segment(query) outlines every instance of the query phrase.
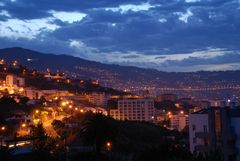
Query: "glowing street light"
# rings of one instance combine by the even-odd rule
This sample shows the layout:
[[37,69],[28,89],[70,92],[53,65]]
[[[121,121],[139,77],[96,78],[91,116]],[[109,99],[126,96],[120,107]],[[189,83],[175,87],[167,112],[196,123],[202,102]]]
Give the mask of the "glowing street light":
[[106,144],[106,148],[109,152],[110,151],[112,147],[112,144],[109,140]]
[[24,90],[25,89],[21,88],[20,87],[19,92],[23,92]]
[[23,128],[25,128],[27,126],[24,122],[21,126]]
[[3,125],[1,128],[1,131],[5,131],[6,129],[5,125],[4,127]]
[[66,106],[66,102],[62,102],[61,104],[62,106]]
[[35,113],[38,114],[39,114],[39,110],[35,110]]
[[184,111],[180,111],[180,114],[184,114]]
[[34,124],[38,124],[40,121],[40,119],[35,119],[33,120]]

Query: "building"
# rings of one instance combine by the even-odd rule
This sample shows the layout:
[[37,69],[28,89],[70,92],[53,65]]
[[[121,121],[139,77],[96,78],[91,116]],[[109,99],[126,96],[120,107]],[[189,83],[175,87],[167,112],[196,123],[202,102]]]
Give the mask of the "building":
[[44,97],[44,93],[40,90],[30,88],[26,88],[24,91],[24,96],[29,98],[30,99],[40,99],[43,95]]
[[92,94],[91,92],[88,96],[89,102],[95,105],[103,107],[107,107],[107,103],[110,98],[110,95],[103,92],[102,93],[94,92]]
[[189,116],[182,111],[178,114],[171,115],[169,116],[170,124],[170,129],[172,130],[176,130],[181,131],[188,125],[189,119],[188,121],[189,117]]
[[217,99],[215,100],[210,100],[210,106],[213,107],[225,107],[227,103],[227,102],[223,100],[219,100]]
[[222,156],[222,161],[240,161],[240,110],[236,108],[222,107],[223,108],[217,107],[212,107],[207,109],[206,109],[190,114],[189,119],[189,136],[190,148],[191,152],[195,152],[204,153],[212,151],[221,150]]
[[154,101],[153,99],[145,98],[142,98],[138,99],[124,99],[118,100],[117,105],[117,109],[110,109],[110,116],[114,118],[114,119],[121,120],[141,121],[152,121],[154,120],[155,110],[154,105]]
[[160,102],[165,101],[170,101],[175,102],[177,99],[177,95],[173,94],[160,94],[162,95],[158,95],[156,98],[156,101]]
[[30,99],[39,99],[44,96],[45,97],[55,95],[59,96],[63,96],[69,94],[69,92],[67,91],[54,89],[50,90],[39,90],[34,88],[28,87],[30,88],[26,88],[23,93],[24,93],[24,96],[28,97]]
[[12,87],[16,86],[19,87],[24,87],[25,85],[25,79],[20,77],[18,77],[14,75],[7,75],[6,78],[6,85]]

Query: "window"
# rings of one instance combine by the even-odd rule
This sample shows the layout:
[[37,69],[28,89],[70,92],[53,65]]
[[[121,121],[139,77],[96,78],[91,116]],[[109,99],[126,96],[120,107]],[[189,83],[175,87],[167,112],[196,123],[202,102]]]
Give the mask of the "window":
[[195,136],[193,139],[193,143],[196,144],[197,142],[197,140]]
[[204,146],[208,146],[208,140],[206,139],[204,139]]
[[195,131],[196,130],[196,126],[194,125],[192,125],[192,130]]
[[203,126],[204,132],[207,132],[207,126],[205,125]]

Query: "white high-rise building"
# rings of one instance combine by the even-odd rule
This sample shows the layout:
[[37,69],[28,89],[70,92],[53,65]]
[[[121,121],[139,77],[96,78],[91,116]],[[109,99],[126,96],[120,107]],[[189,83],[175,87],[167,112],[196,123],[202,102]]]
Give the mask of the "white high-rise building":
[[171,115],[169,116],[170,122],[170,129],[175,130],[182,131],[188,124],[188,116],[186,113],[185,115],[183,111],[182,111],[178,114]]
[[98,106],[105,107],[107,106],[107,101],[110,99],[110,95],[103,92],[101,93],[93,92],[95,93],[92,93],[88,95],[89,101],[91,103]]
[[111,109],[110,112],[110,116],[114,118],[115,119],[122,120],[141,121],[152,121],[154,120],[155,110],[154,105],[154,101],[153,99],[145,98],[141,98],[139,99],[124,99],[118,100],[118,104],[117,109]]
[[190,114],[189,119],[189,136],[190,148],[191,152],[208,153],[214,151],[220,150],[222,155],[222,161],[240,161],[240,109],[234,109],[227,107],[212,107],[210,108],[201,110],[197,112]]

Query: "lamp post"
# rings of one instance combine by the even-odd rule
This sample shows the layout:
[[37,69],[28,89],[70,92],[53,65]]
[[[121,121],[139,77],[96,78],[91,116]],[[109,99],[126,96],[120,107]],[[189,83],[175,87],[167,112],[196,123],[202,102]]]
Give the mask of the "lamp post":
[[1,148],[3,144],[3,139],[5,131],[6,131],[6,127],[4,126],[2,126],[1,129]]
[[108,141],[106,144],[106,147],[107,151],[110,151],[112,147],[112,142]]

